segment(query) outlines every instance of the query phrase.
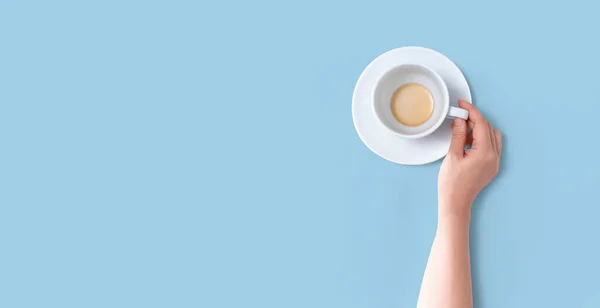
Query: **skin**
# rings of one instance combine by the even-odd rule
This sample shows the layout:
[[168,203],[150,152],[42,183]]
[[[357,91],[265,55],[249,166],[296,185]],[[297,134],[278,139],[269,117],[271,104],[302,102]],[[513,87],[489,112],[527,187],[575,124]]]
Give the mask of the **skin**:
[[[452,125],[453,134],[450,149],[441,166],[438,178],[438,221],[437,230],[431,250],[421,287],[417,308],[473,308],[469,245],[469,232],[472,204],[478,193],[488,185],[498,173],[502,148],[502,139],[501,132],[495,129],[473,105],[461,100],[458,106],[469,111],[469,120],[455,119]],[[463,149],[468,145],[472,145],[469,150]]]

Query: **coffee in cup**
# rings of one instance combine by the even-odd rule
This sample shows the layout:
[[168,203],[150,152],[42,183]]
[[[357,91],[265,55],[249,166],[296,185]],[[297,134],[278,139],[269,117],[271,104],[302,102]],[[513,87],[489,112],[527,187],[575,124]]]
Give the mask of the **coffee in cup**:
[[440,127],[446,118],[457,118],[468,119],[468,111],[451,105],[449,98],[449,91],[443,79],[433,70],[423,65],[417,64],[402,64],[391,68],[380,76],[372,92],[372,106],[376,117],[382,125],[392,132],[403,138],[416,139],[422,138],[431,134]]
[[392,113],[395,119],[402,124],[408,126],[418,126],[424,124],[431,116],[433,111],[434,105],[433,97],[429,90],[423,85],[416,83],[408,83],[399,87],[392,96],[390,104]]

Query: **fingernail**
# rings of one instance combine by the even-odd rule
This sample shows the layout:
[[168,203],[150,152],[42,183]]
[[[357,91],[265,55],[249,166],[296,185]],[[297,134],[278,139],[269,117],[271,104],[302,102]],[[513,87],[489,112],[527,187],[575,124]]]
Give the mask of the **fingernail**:
[[456,127],[460,127],[464,124],[464,120],[463,120],[459,118],[455,118],[453,124]]

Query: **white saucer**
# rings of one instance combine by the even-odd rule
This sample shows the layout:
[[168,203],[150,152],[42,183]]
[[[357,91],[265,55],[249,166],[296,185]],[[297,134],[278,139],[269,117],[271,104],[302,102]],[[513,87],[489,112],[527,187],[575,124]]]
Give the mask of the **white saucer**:
[[433,50],[421,47],[403,47],[386,52],[370,63],[360,76],[354,89],[352,109],[353,120],[357,133],[365,145],[374,152],[385,159],[398,164],[415,165],[430,163],[444,157],[449,149],[452,132],[450,126],[452,120],[446,120],[433,134],[418,140],[403,139],[387,129],[376,118],[371,106],[372,96],[372,91],[378,78],[390,67],[407,63],[411,63],[424,65],[434,70],[442,77],[448,88],[451,105],[457,106],[458,98],[471,102],[471,93],[466,79],[458,67],[449,59],[440,53]]

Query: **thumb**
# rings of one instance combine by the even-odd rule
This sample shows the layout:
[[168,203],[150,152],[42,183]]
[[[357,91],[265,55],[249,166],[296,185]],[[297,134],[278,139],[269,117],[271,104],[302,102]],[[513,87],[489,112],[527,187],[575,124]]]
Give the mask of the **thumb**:
[[460,118],[455,118],[452,127],[453,132],[452,137],[449,153],[450,154],[456,157],[463,157],[465,144],[467,140],[467,124],[465,120]]

